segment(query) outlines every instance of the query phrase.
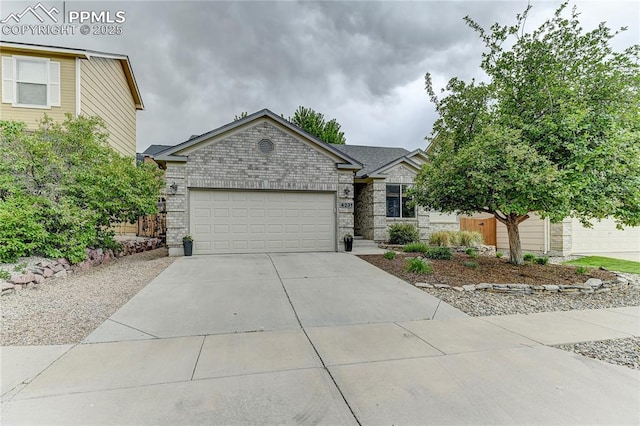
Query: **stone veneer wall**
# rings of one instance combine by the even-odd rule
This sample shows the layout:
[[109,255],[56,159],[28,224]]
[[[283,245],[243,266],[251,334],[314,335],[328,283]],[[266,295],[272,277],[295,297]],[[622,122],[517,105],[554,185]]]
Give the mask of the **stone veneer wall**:
[[[353,172],[349,170],[338,170],[335,161],[306,142],[296,138],[265,118],[226,137],[208,143],[204,142],[190,150],[186,150],[180,155],[188,155],[187,163],[167,162],[166,181],[168,186],[175,182],[178,186],[177,194],[167,197],[167,243],[170,255],[183,255],[182,237],[189,233],[188,191],[192,188],[203,189],[267,190],[288,191],[313,191],[332,192],[336,194],[337,228],[336,236],[338,248],[342,247],[344,234],[353,234]],[[258,149],[258,142],[266,138],[273,142],[274,150],[266,155]],[[345,189],[350,189],[345,196]]]
[[373,208],[373,186],[370,182],[366,184],[357,184],[358,189],[355,194],[354,203],[354,233],[360,235],[366,239],[371,240],[373,239],[373,227],[374,223]]
[[384,241],[388,240],[388,229],[392,224],[399,223],[410,223],[415,225],[419,230],[421,239],[428,239],[429,231],[429,212],[417,205],[415,218],[386,218],[386,184],[413,184],[417,172],[401,164],[388,171],[386,179],[374,181],[374,240],[379,241]]
[[571,218],[565,218],[562,222],[550,224],[550,249],[549,254],[553,256],[567,256],[571,254],[572,250],[572,222]]

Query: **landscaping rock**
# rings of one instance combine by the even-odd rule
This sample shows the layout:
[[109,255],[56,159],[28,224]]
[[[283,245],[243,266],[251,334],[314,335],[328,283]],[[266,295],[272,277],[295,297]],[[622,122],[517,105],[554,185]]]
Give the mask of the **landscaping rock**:
[[474,291],[476,289],[475,285],[471,284],[469,285],[463,285],[462,288],[465,291]]
[[14,284],[27,284],[31,282],[35,281],[35,276],[36,275],[31,272],[25,273],[27,274],[17,276],[11,279],[10,282]]
[[436,288],[441,289],[446,288],[450,288],[452,287],[446,284],[439,284],[437,283],[433,285],[435,289]]
[[43,270],[43,274],[42,275],[46,278],[48,278],[54,275],[54,271],[48,267],[47,267]]
[[595,278],[589,278],[584,284],[585,286],[596,287],[596,288],[602,286],[603,282],[601,279]]
[[63,278],[67,276],[67,271],[63,269],[64,270],[59,271],[54,274],[54,277],[59,278]]
[[65,270],[64,266],[63,265],[58,263],[59,264],[55,264],[52,269],[54,273],[60,272]]
[[15,285],[9,282],[3,282],[1,285],[1,289],[4,293],[5,290],[9,290],[14,289]]
[[557,291],[559,290],[559,286],[557,285],[545,285],[543,286],[546,291]]
[[35,275],[34,277],[34,281],[36,284],[40,284],[44,282],[45,281],[45,277],[42,275]]

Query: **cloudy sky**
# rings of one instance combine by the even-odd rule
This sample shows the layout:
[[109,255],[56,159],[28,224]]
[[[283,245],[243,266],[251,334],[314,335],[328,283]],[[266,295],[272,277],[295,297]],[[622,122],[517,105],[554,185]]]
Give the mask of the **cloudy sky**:
[[[495,22],[513,23],[515,14],[524,10],[528,1],[416,1],[298,2],[210,1],[64,2],[65,10],[125,12],[122,35],[106,36],[76,34],[72,36],[1,36],[5,40],[72,47],[126,54],[130,57],[146,108],[138,114],[138,152],[153,144],[173,145],[227,123],[243,111],[253,112],[266,108],[289,117],[300,104],[324,114],[327,119],[336,118],[341,125],[349,144],[425,148],[424,137],[429,134],[436,114],[424,91],[424,74],[432,73],[436,87],[443,87],[449,78],[483,78],[478,66],[483,48],[474,32],[461,19],[467,14],[486,28]],[[576,1],[584,28],[591,29],[604,20],[612,28],[628,26],[628,30],[613,42],[618,49],[640,42],[640,1],[598,1]],[[533,9],[527,27],[532,29],[553,13],[560,2],[532,0]],[[8,2],[3,0],[0,12],[2,18],[37,2]],[[62,1],[42,1],[43,5],[62,8]]]

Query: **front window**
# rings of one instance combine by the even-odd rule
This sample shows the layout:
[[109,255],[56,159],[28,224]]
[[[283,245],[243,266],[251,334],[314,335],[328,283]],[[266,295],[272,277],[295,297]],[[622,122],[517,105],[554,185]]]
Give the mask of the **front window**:
[[47,62],[45,61],[19,59],[16,63],[16,87],[17,103],[23,105],[30,105],[47,106],[47,84],[48,78],[47,71]]
[[411,185],[403,184],[386,184],[386,195],[387,217],[402,218],[415,218],[415,207],[412,202],[412,198],[407,193]]

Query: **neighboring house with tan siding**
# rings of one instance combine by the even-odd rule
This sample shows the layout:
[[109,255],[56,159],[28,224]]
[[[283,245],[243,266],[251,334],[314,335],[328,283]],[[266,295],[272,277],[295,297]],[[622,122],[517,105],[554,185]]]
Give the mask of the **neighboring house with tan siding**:
[[[72,115],[100,116],[104,121],[109,134],[108,143],[118,153],[136,160],[136,112],[144,109],[142,100],[128,56],[87,50],[11,42],[0,42],[1,72],[2,76],[0,114],[1,120],[12,120],[25,122],[28,129],[35,129],[46,114],[57,122],[63,121],[67,113]],[[122,224],[115,226],[117,234],[136,234],[136,225]]]
[[118,153],[135,158],[136,150],[136,112],[145,108],[128,57],[124,55],[77,49],[10,42],[0,42],[1,68],[2,79],[0,113],[3,120],[15,120],[25,122],[29,128],[35,129],[45,113],[55,121],[63,121],[67,113],[74,115],[100,116],[105,122],[109,136],[108,142]]

